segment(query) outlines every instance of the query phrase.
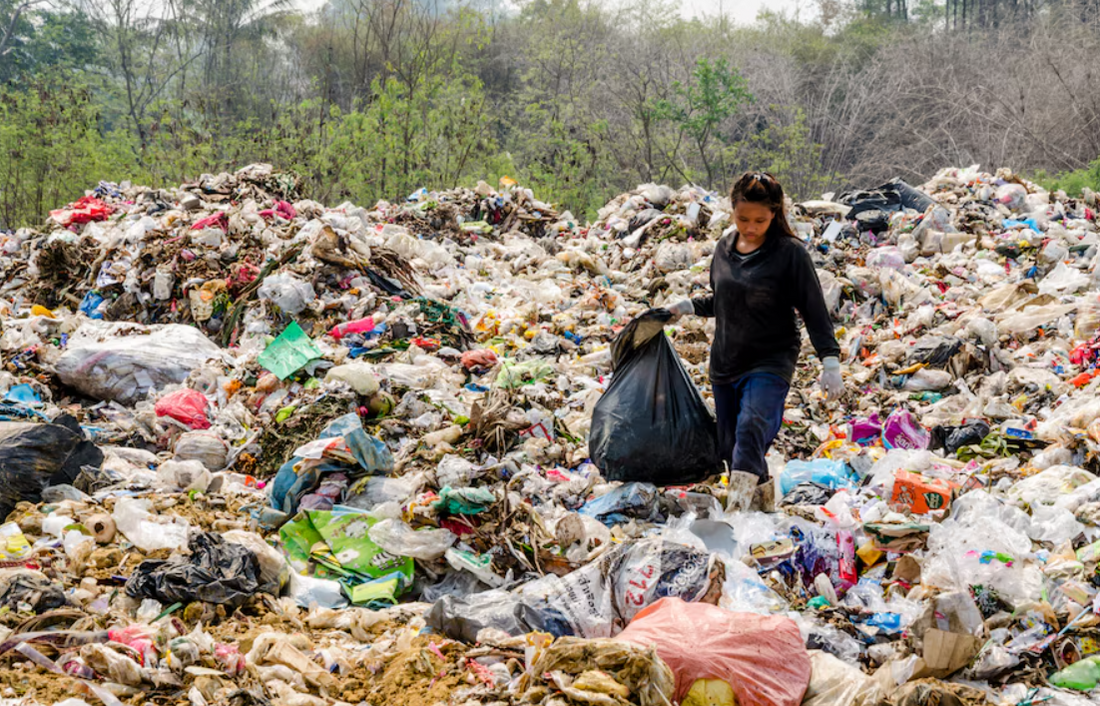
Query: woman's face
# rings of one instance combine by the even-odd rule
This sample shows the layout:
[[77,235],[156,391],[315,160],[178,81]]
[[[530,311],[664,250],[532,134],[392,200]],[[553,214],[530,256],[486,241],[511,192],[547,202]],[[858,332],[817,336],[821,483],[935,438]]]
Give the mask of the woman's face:
[[746,244],[759,245],[763,242],[774,217],[773,211],[767,206],[763,204],[740,201],[734,209],[734,222],[742,239]]

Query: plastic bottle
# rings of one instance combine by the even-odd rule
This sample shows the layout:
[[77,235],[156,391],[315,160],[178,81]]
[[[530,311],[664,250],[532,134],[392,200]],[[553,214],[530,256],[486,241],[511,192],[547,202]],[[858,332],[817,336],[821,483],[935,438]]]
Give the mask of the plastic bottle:
[[1052,675],[1049,680],[1055,686],[1083,691],[1088,691],[1097,687],[1100,682],[1100,656],[1093,656],[1079,661]]

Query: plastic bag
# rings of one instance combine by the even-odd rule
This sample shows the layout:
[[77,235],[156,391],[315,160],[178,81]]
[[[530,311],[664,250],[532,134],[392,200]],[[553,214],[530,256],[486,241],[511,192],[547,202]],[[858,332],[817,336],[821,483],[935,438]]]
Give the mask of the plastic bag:
[[222,535],[226,541],[246,547],[256,556],[259,566],[259,591],[278,596],[282,588],[288,583],[290,574],[289,565],[283,554],[265,541],[256,533],[243,530],[229,530]]
[[194,430],[208,429],[211,425],[206,412],[209,403],[205,395],[194,389],[184,388],[170,393],[160,398],[155,405],[155,412],[158,417],[167,416],[186,425]]
[[824,459],[815,459],[811,461],[793,460],[787,463],[780,476],[780,491],[784,496],[801,483],[814,483],[822,485],[834,490],[841,487],[856,488],[851,471],[843,461]]
[[309,363],[322,357],[322,352],[313,342],[296,321],[292,321],[276,339],[270,343],[258,357],[257,362],[266,370],[275,374],[280,380],[284,380]]
[[692,601],[699,600],[715,587],[713,571],[717,560],[705,552],[658,539],[645,539],[617,546],[589,564],[563,577],[551,575],[522,587],[517,593],[494,590],[463,597],[448,595],[438,601],[425,617],[427,624],[451,638],[474,642],[480,629],[492,627],[514,636],[534,631],[548,632],[557,637],[573,635],[589,638],[614,636],[643,607],[665,596],[676,596]]
[[181,549],[187,542],[188,522],[176,516],[154,516],[149,512],[150,500],[122,497],[116,502],[112,517],[118,530],[122,532],[128,540],[144,552],[151,552],[160,549]]
[[370,396],[379,390],[379,383],[373,373],[373,366],[364,362],[354,362],[330,368],[325,378],[326,382],[337,381],[345,383],[361,396]]
[[243,545],[232,543],[213,533],[200,532],[194,534],[188,543],[190,555],[186,557],[176,555],[167,560],[147,560],[138,565],[125,586],[126,594],[133,598],[148,597],[169,604],[180,602],[186,604],[196,601],[238,607],[260,589],[260,564],[254,553]]
[[1089,285],[1089,276],[1082,271],[1067,265],[1063,262],[1059,262],[1052,271],[1040,281],[1038,288],[1039,294],[1061,295],[1072,294]]
[[695,682],[701,679],[720,679],[732,686],[738,706],[800,706],[811,677],[811,662],[797,625],[786,617],[731,612],[706,603],[687,603],[677,598],[664,598],[641,611],[617,639],[642,646],[654,645],[660,657],[671,668],[676,680],[675,701],[682,701]]
[[1004,205],[1014,212],[1018,211],[1023,208],[1026,203],[1028,193],[1026,188],[1018,184],[1010,183],[1006,183],[998,187],[994,195],[994,200],[998,203]]
[[587,637],[612,637],[634,617],[641,608],[667,596],[679,597],[689,601],[700,601],[714,586],[713,570],[718,561],[713,555],[679,544],[658,539],[645,539],[618,546],[600,556],[597,560],[561,578],[550,575],[521,589],[523,594],[536,609],[548,608],[562,615],[572,634]]
[[1033,505],[1051,505],[1067,494],[1080,487],[1097,480],[1096,476],[1082,469],[1072,466],[1052,466],[1039,473],[1019,481],[1008,490],[1008,497]]
[[654,256],[654,265],[659,272],[666,273],[690,268],[694,263],[695,257],[689,245],[667,241],[659,245]]
[[[566,637],[534,652],[528,671],[531,679],[525,679],[517,701],[523,703],[538,703],[548,687],[555,692],[560,691],[571,703],[598,706],[628,703],[640,706],[668,706],[673,695],[674,681],[672,672],[651,647],[640,647],[615,640],[602,639],[588,640]],[[527,691],[536,691],[528,697]]]
[[881,686],[873,679],[862,672],[858,667],[848,664],[824,651],[810,650],[812,670],[810,681],[801,706],[869,706],[877,703],[881,695]]
[[903,254],[897,247],[891,246],[885,246],[872,249],[866,259],[867,267],[873,270],[879,270],[885,268],[897,270],[903,270],[906,263]]
[[922,562],[921,583],[926,586],[943,590],[967,591],[971,586],[982,585],[991,588],[1012,605],[1033,599],[1042,592],[1042,574],[1035,564],[1022,559],[1031,552],[1032,543],[1027,534],[1006,524],[997,518],[968,513],[962,521],[950,518],[941,523],[932,523],[928,539],[926,559]]
[[757,613],[764,615],[785,613],[790,609],[787,601],[769,587],[760,577],[758,573],[740,561],[734,561],[726,565],[727,573],[719,606],[728,611]]
[[579,513],[597,520],[609,526],[628,521],[631,517],[646,520],[657,520],[660,516],[657,489],[652,484],[633,482],[625,484],[589,501],[579,509]]
[[177,440],[174,449],[174,459],[181,461],[198,461],[209,470],[214,471],[222,470],[227,465],[229,452],[227,444],[215,433],[208,431],[195,431],[182,434]]
[[449,547],[455,543],[458,537],[447,529],[428,529],[416,530],[400,520],[387,519],[379,522],[369,529],[368,534],[372,541],[387,552],[396,556],[406,556],[426,561],[431,561],[441,558]]
[[436,602],[424,617],[428,626],[450,638],[475,643],[479,632],[486,628],[495,628],[515,637],[536,630],[549,632],[556,635],[568,634],[563,618],[553,619],[547,611],[540,612],[535,610],[519,596],[506,591],[497,589],[466,596],[445,595]]
[[341,584],[335,581],[320,579],[292,572],[290,576],[288,596],[298,605],[304,608],[318,607],[332,609],[344,609],[350,604],[343,592]]
[[287,314],[296,315],[305,309],[316,297],[312,284],[301,280],[287,273],[281,273],[266,277],[257,290],[257,295],[261,300],[270,301]]
[[208,360],[221,358],[221,350],[194,327],[174,324],[156,328],[149,328],[127,324],[123,331],[109,329],[105,341],[87,340],[103,329],[98,328],[86,336],[79,336],[87,327],[80,328],[56,363],[56,371],[62,382],[95,399],[113,401],[130,406],[143,399],[150,391],[158,391],[170,385],[183,383],[193,371],[203,366]]
[[931,438],[928,432],[920,425],[909,411],[903,408],[896,408],[887,418],[883,424],[882,438],[884,445],[887,449],[897,448],[911,450],[920,450],[928,448]]
[[171,492],[184,492],[194,490],[203,493],[209,485],[212,477],[209,470],[199,461],[185,461],[171,460],[163,463],[157,470],[157,484],[159,488]]
[[659,485],[683,484],[701,480],[721,470],[717,449],[717,428],[713,417],[662,330],[662,322],[658,316],[643,316],[635,319],[620,332],[613,344],[614,373],[611,383],[593,410],[589,439],[591,459],[608,480],[649,482]]
[[0,422],[0,518],[6,517],[20,501],[39,502],[44,488],[52,485],[71,484],[80,473],[82,466],[101,467],[104,457],[103,452],[90,441],[86,440],[76,420],[64,414],[51,423]]

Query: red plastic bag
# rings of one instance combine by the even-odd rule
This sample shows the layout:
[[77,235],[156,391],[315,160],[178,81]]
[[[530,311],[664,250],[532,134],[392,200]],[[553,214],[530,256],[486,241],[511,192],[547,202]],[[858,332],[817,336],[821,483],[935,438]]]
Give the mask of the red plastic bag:
[[51,217],[61,225],[66,227],[72,224],[81,224],[93,221],[100,221],[105,220],[114,212],[114,208],[97,198],[89,196],[84,196],[64,208],[50,211]]
[[464,352],[461,357],[461,363],[466,370],[486,370],[496,364],[498,359],[496,353],[490,349],[482,349],[480,350],[473,350]]
[[663,598],[641,611],[616,639],[643,646],[654,645],[659,655],[672,670],[676,678],[676,702],[681,702],[693,684],[699,679],[715,679],[725,681],[732,687],[739,706],[799,706],[810,681],[811,661],[796,623],[787,618],[729,611],[707,603],[688,603],[678,598]]
[[293,220],[297,214],[292,204],[288,202],[280,200],[276,201],[273,208],[261,210],[258,214],[267,221],[273,219],[277,216],[286,220]]
[[203,394],[193,389],[181,389],[166,395],[157,401],[155,407],[155,412],[158,417],[167,416],[189,426],[193,430],[208,429],[211,425],[206,415],[207,399]]
[[219,212],[197,220],[191,226],[191,230],[200,230],[208,227],[213,228],[218,228],[224,232],[228,232],[228,215],[224,212]]

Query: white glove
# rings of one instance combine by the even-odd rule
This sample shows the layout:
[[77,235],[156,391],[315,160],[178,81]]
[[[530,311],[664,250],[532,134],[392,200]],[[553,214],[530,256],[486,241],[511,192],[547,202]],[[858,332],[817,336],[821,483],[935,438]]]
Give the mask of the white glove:
[[673,315],[672,321],[676,321],[683,316],[694,313],[694,305],[690,299],[685,299],[665,308]]
[[830,356],[823,359],[823,369],[820,380],[820,384],[826,394],[827,400],[831,402],[839,399],[844,390],[844,385],[840,368],[840,363],[837,357]]

